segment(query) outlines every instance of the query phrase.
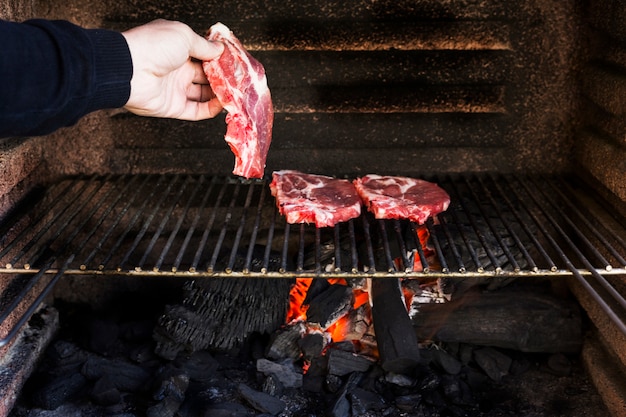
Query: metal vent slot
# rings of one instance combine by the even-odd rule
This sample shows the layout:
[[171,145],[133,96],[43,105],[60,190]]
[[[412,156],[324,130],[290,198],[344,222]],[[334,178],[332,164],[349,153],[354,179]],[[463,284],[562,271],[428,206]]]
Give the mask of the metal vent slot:
[[69,178],[47,188],[31,203],[0,225],[4,238],[0,253],[0,273],[25,275],[25,285],[12,302],[6,303],[0,319],[4,320],[29,291],[42,291],[37,304],[63,274],[194,277],[346,277],[414,278],[447,276],[460,277],[503,275],[525,276],[529,275],[574,276],[586,287],[626,333],[616,309],[626,309],[626,302],[605,277],[626,274],[626,220],[616,215],[604,202],[593,198],[594,192],[575,178],[481,174],[426,178],[440,184],[452,196],[449,209],[421,226],[402,220],[376,220],[368,213],[333,228],[318,229],[311,225],[289,225],[278,213],[266,181],[195,175],[130,175]]

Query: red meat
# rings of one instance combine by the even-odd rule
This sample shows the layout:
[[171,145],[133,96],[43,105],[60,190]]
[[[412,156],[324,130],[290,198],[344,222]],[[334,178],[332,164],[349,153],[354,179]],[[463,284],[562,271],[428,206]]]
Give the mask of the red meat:
[[239,41],[225,25],[218,23],[209,28],[206,39],[224,42],[225,49],[219,59],[203,62],[203,69],[216,96],[228,113],[226,117],[227,129],[225,139],[235,156],[235,165],[233,174],[249,178],[263,178],[266,160],[271,140],[274,113],[270,94],[263,66],[247,52]]
[[405,177],[391,176],[383,176],[372,174],[354,180],[354,184],[358,192],[368,209],[379,219],[408,219],[422,225],[428,218],[446,210],[450,203],[450,196],[436,184],[424,180]]
[[354,186],[350,181],[326,176],[302,173],[294,170],[283,170],[274,172],[270,187],[272,195],[276,198],[276,202],[280,213],[285,216],[288,223],[315,223],[316,227],[329,227],[356,217],[360,216],[362,203]]

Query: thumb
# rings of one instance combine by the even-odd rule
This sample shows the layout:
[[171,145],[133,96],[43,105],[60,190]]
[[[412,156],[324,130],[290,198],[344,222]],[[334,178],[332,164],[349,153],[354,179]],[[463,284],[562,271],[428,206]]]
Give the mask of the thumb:
[[218,41],[210,41],[196,34],[195,33],[191,40],[190,51],[190,56],[197,59],[205,61],[215,59],[219,57],[222,53],[224,49],[224,45]]

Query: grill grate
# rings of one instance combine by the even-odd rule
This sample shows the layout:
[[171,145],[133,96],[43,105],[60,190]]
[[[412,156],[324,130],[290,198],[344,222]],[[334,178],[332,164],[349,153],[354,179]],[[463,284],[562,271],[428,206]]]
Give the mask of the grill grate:
[[[448,210],[422,226],[399,220],[377,220],[367,214],[332,228],[318,229],[311,225],[290,225],[278,214],[266,180],[246,181],[228,177],[210,177],[202,175],[135,175],[78,177],[66,179],[37,192],[0,226],[4,237],[0,251],[0,273],[21,274],[29,277],[12,302],[7,303],[0,318],[3,322],[30,291],[40,291],[37,305],[62,275],[73,274],[157,275],[179,277],[336,277],[353,278],[366,277],[395,278],[547,275],[552,276],[575,276],[626,332],[613,303],[626,310],[626,301],[608,281],[607,276],[626,274],[626,220],[608,208],[593,190],[574,177],[552,177],[491,174],[428,177],[449,192],[452,203]],[[419,236],[430,236],[425,245]]]

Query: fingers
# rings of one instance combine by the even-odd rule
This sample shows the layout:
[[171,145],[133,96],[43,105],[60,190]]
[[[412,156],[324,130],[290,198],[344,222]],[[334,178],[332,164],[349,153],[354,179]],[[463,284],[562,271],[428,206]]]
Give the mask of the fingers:
[[184,120],[197,121],[212,118],[216,116],[224,109],[217,99],[212,99],[205,102],[192,101],[188,100],[186,103],[184,111],[178,118]]
[[206,102],[216,97],[213,91],[210,86],[211,85],[205,84],[192,84],[187,88],[186,95],[187,99],[193,101],[202,102]]
[[206,74],[202,66],[202,63],[195,61],[191,61],[192,67],[193,65],[194,75],[192,81],[193,83],[198,84],[209,84]]

